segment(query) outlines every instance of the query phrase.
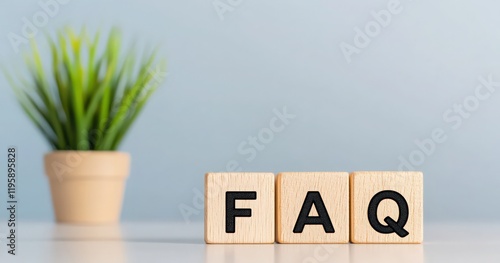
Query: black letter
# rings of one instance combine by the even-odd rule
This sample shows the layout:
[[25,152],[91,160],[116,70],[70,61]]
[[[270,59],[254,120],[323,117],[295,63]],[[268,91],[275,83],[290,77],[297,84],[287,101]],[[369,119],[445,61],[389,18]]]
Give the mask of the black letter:
[[235,209],[235,199],[248,200],[256,200],[256,191],[236,191],[232,192],[228,191],[226,194],[226,233],[235,233],[235,216],[244,217],[251,217],[251,209]]
[[[385,234],[395,233],[399,236],[403,238],[409,234],[404,228],[409,216],[409,210],[408,205],[405,199],[402,195],[394,191],[386,190],[378,193],[372,198],[369,204],[368,209],[368,219],[370,224],[377,232]],[[387,225],[383,225],[378,221],[377,212],[380,202],[385,199],[390,199],[396,202],[398,206],[399,210],[399,216],[397,222],[389,216],[385,217],[384,221],[388,224]]]
[[[309,191],[307,194],[296,223],[292,233],[302,233],[305,225],[308,224],[322,224],[326,233],[334,233],[335,231],[323,201],[319,192],[317,191]],[[318,215],[319,216],[309,216],[309,214],[313,204],[315,205]]]

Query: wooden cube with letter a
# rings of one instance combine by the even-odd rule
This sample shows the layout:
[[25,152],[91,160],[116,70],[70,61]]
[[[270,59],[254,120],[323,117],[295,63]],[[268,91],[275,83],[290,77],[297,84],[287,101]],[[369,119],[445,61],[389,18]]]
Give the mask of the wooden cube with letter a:
[[278,174],[276,185],[276,225],[277,229],[276,238],[279,243],[347,243],[349,239],[349,174],[345,172],[289,172]]
[[275,209],[274,198],[275,200],[275,177],[273,173],[207,173],[205,176],[205,239],[206,243],[274,243],[275,221],[274,215]]
[[423,174],[420,172],[384,172],[369,171],[365,172],[354,172],[350,174],[350,184],[351,228],[351,242],[356,243],[421,243],[423,240]]

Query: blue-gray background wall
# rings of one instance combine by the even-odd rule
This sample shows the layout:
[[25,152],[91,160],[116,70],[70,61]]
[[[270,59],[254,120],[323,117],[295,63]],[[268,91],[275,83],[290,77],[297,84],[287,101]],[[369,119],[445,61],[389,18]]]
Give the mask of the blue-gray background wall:
[[[133,155],[132,173],[128,183],[123,214],[123,220],[152,220],[197,221],[204,219],[198,198],[203,191],[203,174],[208,171],[225,171],[227,164],[237,163],[244,171],[324,171],[397,170],[403,159],[425,174],[425,216],[427,221],[499,221],[500,214],[500,92],[490,93],[483,85],[480,79],[500,81],[500,21],[498,1],[438,1],[422,0],[330,1],[324,0],[302,1],[199,0],[181,1],[73,1],[59,5],[59,10],[41,27],[34,40],[43,41],[43,30],[51,34],[65,25],[86,26],[91,30],[119,25],[127,38],[138,38],[145,43],[160,43],[169,65],[167,78],[130,132],[120,149]],[[43,173],[42,156],[50,149],[16,104],[13,93],[2,75],[0,79],[0,149],[13,145],[18,146],[19,160],[20,218],[26,220],[51,220],[52,214],[48,185]],[[22,36],[23,18],[32,21],[34,15],[45,11],[38,1],[8,1],[0,2],[0,63],[9,68],[22,67],[22,52],[27,50],[27,45],[21,45],[19,54],[8,39],[11,33]],[[238,149],[241,144],[269,128],[269,123],[282,108],[296,117],[252,158]],[[429,151],[420,150],[415,141],[428,141],[437,130],[442,141]],[[393,10],[390,21],[381,26],[371,13],[389,9]],[[354,41],[368,24],[371,36]],[[342,51],[347,45],[351,45],[350,63]],[[220,17],[214,3],[220,8],[228,8]],[[0,194],[5,197],[5,185],[1,182]],[[461,114],[455,106],[467,104]],[[492,91],[500,85],[493,82]],[[0,162],[5,167],[5,155]]]

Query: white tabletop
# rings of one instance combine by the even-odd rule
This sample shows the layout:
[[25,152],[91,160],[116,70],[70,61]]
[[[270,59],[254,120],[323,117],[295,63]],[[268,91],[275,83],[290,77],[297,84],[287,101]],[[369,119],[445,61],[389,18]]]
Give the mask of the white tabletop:
[[200,222],[196,224],[170,223],[124,223],[118,226],[84,226],[58,225],[50,223],[21,223],[18,229],[20,237],[18,241],[17,256],[6,255],[5,239],[3,239],[0,249],[0,262],[49,262],[53,263],[64,262],[78,263],[83,262],[205,262],[221,263],[228,262],[306,262],[310,263],[323,262],[381,262],[385,263],[432,262],[500,262],[500,224],[425,224],[425,244],[417,245],[362,245],[358,244],[336,245],[275,244],[271,245],[206,245],[203,240],[203,226]]

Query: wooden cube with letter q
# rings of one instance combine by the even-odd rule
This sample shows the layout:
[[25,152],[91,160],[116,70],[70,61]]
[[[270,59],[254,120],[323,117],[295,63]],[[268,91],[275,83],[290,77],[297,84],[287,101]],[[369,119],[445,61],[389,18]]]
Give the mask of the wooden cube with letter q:
[[205,178],[205,243],[274,243],[275,239],[275,177],[273,173],[206,173]]
[[368,171],[366,172],[354,172],[350,174],[351,237],[351,242],[356,243],[421,243],[423,240],[423,174],[420,172],[386,172]]
[[279,243],[349,243],[349,174],[346,172],[288,172],[278,174],[276,185],[276,226],[277,228],[276,239]]

